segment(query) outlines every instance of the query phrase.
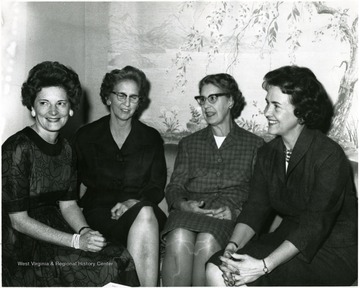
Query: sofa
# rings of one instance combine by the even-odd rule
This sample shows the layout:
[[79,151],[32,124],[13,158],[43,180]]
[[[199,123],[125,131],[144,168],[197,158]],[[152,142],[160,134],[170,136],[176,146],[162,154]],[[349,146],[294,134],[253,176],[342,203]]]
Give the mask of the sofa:
[[[176,144],[169,143],[164,145],[164,149],[166,162],[167,170],[167,185],[169,182],[173,171],[175,159],[177,154],[177,144]],[[168,206],[166,202],[165,197],[158,206],[164,211],[167,216],[168,214]]]

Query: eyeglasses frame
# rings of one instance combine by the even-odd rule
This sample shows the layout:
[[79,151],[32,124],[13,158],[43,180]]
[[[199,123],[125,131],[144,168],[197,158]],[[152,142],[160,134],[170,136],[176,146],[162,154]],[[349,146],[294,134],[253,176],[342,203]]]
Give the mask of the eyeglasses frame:
[[[195,96],[194,98],[198,103],[200,106],[204,106],[207,100],[210,104],[215,104],[217,102],[218,98],[218,97],[225,96],[229,96],[232,94],[228,93],[213,93],[215,94],[211,94],[207,97],[199,95],[200,96]],[[212,102],[208,99],[213,96],[216,96],[216,100],[213,102]],[[199,99],[205,99],[202,105],[200,102],[201,100]]]
[[[126,102],[126,99],[129,98],[130,102],[134,104],[136,104],[140,102],[141,97],[138,95],[128,95],[122,92],[119,92],[111,91],[111,93],[116,95],[119,102]],[[130,97],[134,96],[138,97],[138,100],[137,101],[131,100],[134,99]],[[123,96],[119,94],[122,94],[126,96],[126,97],[122,99],[118,97]]]

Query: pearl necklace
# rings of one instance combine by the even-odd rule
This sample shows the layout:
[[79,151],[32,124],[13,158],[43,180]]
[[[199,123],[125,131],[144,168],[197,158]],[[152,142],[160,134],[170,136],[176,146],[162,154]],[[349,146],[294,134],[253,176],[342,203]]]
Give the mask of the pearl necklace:
[[292,154],[293,149],[287,149],[285,146],[284,151],[286,162],[289,162],[290,160],[290,158]]

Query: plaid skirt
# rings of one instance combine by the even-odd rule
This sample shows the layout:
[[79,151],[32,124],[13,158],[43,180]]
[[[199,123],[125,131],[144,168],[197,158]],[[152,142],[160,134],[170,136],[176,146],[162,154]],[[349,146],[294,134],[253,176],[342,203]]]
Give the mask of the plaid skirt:
[[166,234],[177,228],[182,228],[191,231],[199,233],[211,233],[221,246],[221,247],[225,247],[234,229],[235,225],[235,221],[223,219],[219,219],[212,217],[194,213],[192,212],[187,212],[176,210],[170,212],[164,228],[162,232],[162,241],[166,242]]

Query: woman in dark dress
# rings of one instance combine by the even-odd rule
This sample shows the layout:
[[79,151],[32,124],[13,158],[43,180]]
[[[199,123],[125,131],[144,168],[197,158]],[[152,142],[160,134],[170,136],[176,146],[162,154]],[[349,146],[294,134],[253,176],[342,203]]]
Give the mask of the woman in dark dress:
[[159,266],[159,233],[166,220],[166,216],[157,205],[164,197],[164,189],[166,181],[166,165],[162,138],[156,130],[140,122],[137,118],[137,113],[147,101],[149,86],[145,74],[140,70],[130,66],[126,67],[120,70],[116,69],[106,74],[102,82],[100,95],[103,102],[110,110],[110,115],[104,117],[79,129],[76,135],[75,146],[77,152],[79,180],[85,193],[81,201],[85,216],[89,224],[97,229],[109,240],[119,242],[125,245],[134,259],[141,286],[156,286],[158,282]]
[[201,107],[203,115],[209,126],[181,140],[171,179],[166,191],[166,198],[170,212],[169,217],[163,232],[166,243],[165,255],[162,267],[162,278],[164,286],[205,286],[205,263],[213,253],[225,246],[234,228],[236,218],[241,212],[243,203],[247,200],[250,180],[252,175],[258,148],[264,143],[261,138],[239,127],[234,121],[240,114],[246,102],[234,78],[228,74],[223,73],[205,76],[199,83],[199,92],[201,96],[195,97]]
[[32,126],[27,127],[8,138],[2,146],[2,215],[3,219],[2,236],[2,274],[3,286],[82,286],[103,286],[110,282],[136,286],[139,284],[133,260],[127,251],[123,246],[107,244],[106,239],[97,231],[90,228],[77,204],[76,173],[75,168],[76,164],[71,147],[67,141],[59,135],[59,131],[66,123],[79,103],[81,95],[81,88],[77,73],[57,62],[44,62],[35,66],[30,72],[27,80],[22,87],[22,102],[30,110],[35,122]]
[[[279,136],[262,147],[259,151],[248,201],[238,219],[236,227],[225,250],[213,255],[207,266],[207,284],[211,286],[239,286],[244,284],[254,286],[349,286],[357,279],[357,201],[349,163],[341,147],[323,133],[330,126],[332,114],[332,105],[323,86],[309,69],[295,66],[285,66],[265,74],[263,86],[267,92],[265,114],[269,125],[268,132]],[[255,238],[273,210],[283,217],[281,224],[274,232]]]

